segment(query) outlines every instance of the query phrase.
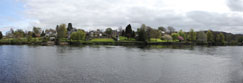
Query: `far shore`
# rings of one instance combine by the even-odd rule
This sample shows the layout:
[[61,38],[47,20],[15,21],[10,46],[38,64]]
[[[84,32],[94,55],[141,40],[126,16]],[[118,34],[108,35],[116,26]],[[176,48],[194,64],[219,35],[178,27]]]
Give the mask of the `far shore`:
[[129,45],[179,45],[177,46],[182,45],[194,45],[203,46],[201,45],[208,46],[242,46],[243,44],[241,43],[222,43],[224,44],[220,43],[200,43],[184,42],[151,42],[135,41],[114,41],[108,42],[110,41],[106,42],[107,41],[100,42],[82,41],[69,41],[61,42],[51,41],[48,41],[44,42],[0,42],[0,45],[40,45],[44,46],[61,45],[122,45],[120,46],[126,45],[124,46]]

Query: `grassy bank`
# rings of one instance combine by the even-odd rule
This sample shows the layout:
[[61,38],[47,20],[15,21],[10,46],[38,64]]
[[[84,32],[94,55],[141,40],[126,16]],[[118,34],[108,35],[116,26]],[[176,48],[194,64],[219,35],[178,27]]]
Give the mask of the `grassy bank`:
[[133,38],[127,39],[129,38],[124,37],[120,37],[119,41],[115,41],[114,39],[110,38],[96,38],[89,40],[86,41],[82,40],[69,40],[65,38],[59,40],[55,42],[53,41],[49,41],[47,40],[49,39],[40,37],[38,38],[4,38],[0,40],[0,44],[5,44],[16,45],[27,44],[44,45],[56,45],[54,44],[61,45],[214,45],[216,46],[221,45],[219,46],[226,45],[243,45],[239,43],[223,43],[225,44],[219,43],[200,43],[184,42],[186,41],[181,42],[178,40],[164,40],[153,38],[149,39],[151,40],[146,42],[142,41],[137,41]]

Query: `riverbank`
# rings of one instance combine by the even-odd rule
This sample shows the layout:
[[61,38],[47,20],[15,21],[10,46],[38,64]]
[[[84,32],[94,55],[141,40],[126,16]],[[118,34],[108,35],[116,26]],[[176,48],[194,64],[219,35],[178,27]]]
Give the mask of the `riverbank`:
[[174,40],[168,41],[164,41],[160,40],[160,41],[155,40],[149,41],[135,41],[134,39],[130,40],[125,40],[115,41],[111,39],[105,38],[107,39],[95,39],[87,41],[79,40],[81,41],[73,40],[65,40],[53,41],[49,41],[43,38],[34,38],[30,39],[24,38],[21,38],[17,39],[1,39],[0,41],[0,45],[42,45],[46,46],[51,45],[201,45],[218,46],[233,46],[231,45],[238,46],[242,46],[243,44],[241,43],[200,43],[188,42],[182,41],[182,42]]
[[232,44],[234,43],[223,43],[225,44],[217,43],[198,43],[182,42],[148,42],[136,41],[118,42],[120,41],[116,42],[96,42],[86,41],[82,41],[76,42],[78,41],[73,42],[75,41],[59,42],[51,41],[41,42],[35,41],[37,42],[16,42],[13,41],[9,42],[0,42],[0,45],[41,45],[45,46],[58,45],[127,45],[125,46],[130,45],[179,45],[177,46],[182,45],[199,45],[216,46],[242,46],[243,44],[236,43]]

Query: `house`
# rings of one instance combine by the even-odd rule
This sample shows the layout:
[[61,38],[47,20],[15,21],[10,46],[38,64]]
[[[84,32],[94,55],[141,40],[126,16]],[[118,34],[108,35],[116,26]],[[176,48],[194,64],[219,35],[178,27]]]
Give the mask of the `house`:
[[49,37],[55,37],[57,34],[55,30],[53,29],[46,29],[45,33],[46,35],[44,36]]
[[54,41],[57,35],[57,32],[53,29],[46,29],[45,33],[45,37],[49,37],[49,40]]
[[95,31],[91,31],[87,34],[90,34],[88,36],[91,38],[100,38],[104,36],[104,33],[99,30]]

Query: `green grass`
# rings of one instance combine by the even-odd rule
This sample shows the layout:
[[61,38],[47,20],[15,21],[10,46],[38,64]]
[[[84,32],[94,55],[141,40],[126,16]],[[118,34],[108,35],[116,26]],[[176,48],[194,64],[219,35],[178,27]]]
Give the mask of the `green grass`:
[[179,42],[179,40],[164,40],[153,38],[152,39],[151,37],[150,42]]
[[128,38],[123,36],[119,36],[119,41],[125,42],[126,41],[136,41],[135,38],[132,38],[128,39]]
[[95,38],[91,40],[89,41],[91,42],[115,42],[113,39],[109,38]]

